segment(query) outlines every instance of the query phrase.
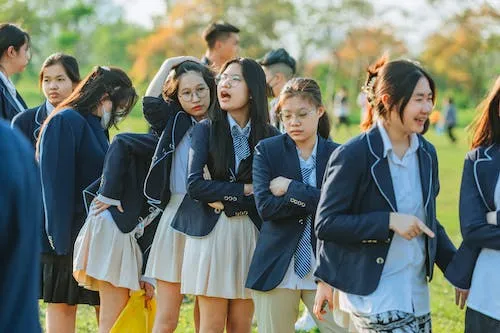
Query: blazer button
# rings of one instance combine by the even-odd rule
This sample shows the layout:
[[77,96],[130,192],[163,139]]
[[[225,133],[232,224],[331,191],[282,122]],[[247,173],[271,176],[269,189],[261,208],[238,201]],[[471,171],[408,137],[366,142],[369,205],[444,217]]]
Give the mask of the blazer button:
[[170,149],[174,149],[175,147],[173,143],[170,143],[169,146]]
[[382,257],[378,257],[376,260],[376,263],[379,264],[383,264],[384,263],[384,259]]
[[300,219],[298,220],[299,224],[304,224],[304,220],[302,219]]

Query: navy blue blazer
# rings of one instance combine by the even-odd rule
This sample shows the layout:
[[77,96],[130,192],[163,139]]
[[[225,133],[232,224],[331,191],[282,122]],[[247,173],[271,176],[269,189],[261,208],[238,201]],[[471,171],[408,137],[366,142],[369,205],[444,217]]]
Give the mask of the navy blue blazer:
[[[39,321],[38,299],[40,283],[40,249],[41,215],[38,213],[42,208],[40,179],[32,148],[27,140],[19,133],[10,129],[8,122],[0,121],[0,154],[2,161],[0,172],[1,193],[0,198],[0,262],[3,273],[0,273],[0,294],[4,303],[0,312],[0,332],[41,332]],[[14,303],[16,306],[7,306]]]
[[[389,213],[398,211],[387,157],[383,157],[383,141],[377,126],[354,138],[334,151],[328,163],[315,223],[316,237],[323,242],[318,243],[318,264],[315,275],[332,286],[345,292],[360,295],[368,295],[377,288],[393,235],[389,228]],[[443,272],[451,260],[456,250],[436,217],[436,200],[439,190],[437,155],[433,146],[419,134],[419,147],[417,151],[424,206],[426,214],[426,224],[436,234],[435,238],[427,238],[426,245],[426,274],[431,281],[435,262]]]
[[[132,232],[139,223],[156,209],[148,204],[143,194],[143,186],[154,149],[158,141],[157,137],[150,134],[120,133],[115,136],[106,154],[104,162],[102,177],[86,188],[84,192],[85,204],[89,206],[93,198],[99,194],[111,199],[119,200],[124,210],[122,214],[115,205],[108,208],[117,226],[121,232],[126,233]],[[148,255],[161,214],[160,212],[144,230],[143,236],[138,239],[138,243],[143,253],[143,272],[145,271]]]
[[[286,133],[278,136],[262,140],[255,148],[253,164],[253,181],[254,193],[257,209],[264,222],[260,233],[250,267],[246,284],[247,288],[263,291],[274,289],[283,280],[298,243],[305,227],[304,218],[310,215],[314,217],[320,196],[320,190],[326,165],[331,154],[339,145],[329,140],[319,137],[316,154],[316,188],[302,182],[302,178],[299,159],[294,141]],[[292,180],[285,195],[280,197],[275,197],[269,189],[270,181],[278,176],[282,176]],[[316,251],[316,238],[312,230],[311,239],[314,254]]]
[[[197,124],[193,130],[189,160],[187,188],[190,197],[203,203],[196,212],[198,217],[189,221],[191,228],[199,237],[208,235],[214,228],[221,212],[211,208],[206,204],[217,201],[221,201],[224,206],[224,212],[228,217],[248,215],[256,227],[260,230],[262,221],[256,209],[253,195],[244,196],[244,183],[238,182],[242,175],[241,172],[243,165],[252,163],[253,159],[253,153],[240,163],[239,169],[235,173],[235,167],[234,150],[230,158],[230,169],[227,173],[232,175],[226,179],[215,179],[207,180],[203,178],[205,164],[212,175],[213,173],[213,163],[214,157],[210,156],[209,150],[210,140],[211,121],[207,119]],[[279,131],[268,124],[271,136],[280,134]],[[203,214],[203,218],[199,218],[199,214]]]
[[486,220],[486,213],[493,211],[497,211],[497,221],[500,221],[500,207],[496,207],[494,200],[495,190],[500,170],[500,144],[494,144],[487,147],[479,147],[467,153],[464,164],[460,194],[459,210],[461,230],[463,241],[455,256],[445,272],[446,278],[457,287],[464,289],[470,288],[473,273],[477,258],[482,248],[500,250],[500,229],[495,225],[488,224]]
[[20,130],[28,139],[32,144],[34,148],[38,139],[40,128],[43,123],[47,117],[46,102],[34,108],[29,109],[23,112],[19,113],[12,119],[11,126],[16,128]]
[[[0,119],[4,119],[10,121],[19,113],[25,111],[19,109],[17,104],[12,96],[8,91],[6,86],[2,80],[0,80]],[[16,91],[16,96],[18,100],[24,107],[24,109],[27,109],[27,106],[25,102],[22,98],[20,94]]]
[[[19,129],[32,144],[33,148],[35,148],[41,126],[47,117],[47,113],[45,101],[44,103],[36,107],[17,114],[12,120],[11,127]],[[42,248],[42,253],[49,253],[54,252],[50,246],[48,241],[48,237],[46,233],[45,228],[42,228],[41,240]],[[41,207],[40,213],[43,217],[43,207]]]
[[46,229],[49,242],[58,255],[72,254],[74,242],[85,220],[86,212],[82,195],[84,189],[101,175],[105,155],[109,145],[106,134],[100,123],[100,118],[90,114],[84,117],[73,109],[65,109],[56,114],[49,122],[42,135],[40,147],[40,165],[42,182]]

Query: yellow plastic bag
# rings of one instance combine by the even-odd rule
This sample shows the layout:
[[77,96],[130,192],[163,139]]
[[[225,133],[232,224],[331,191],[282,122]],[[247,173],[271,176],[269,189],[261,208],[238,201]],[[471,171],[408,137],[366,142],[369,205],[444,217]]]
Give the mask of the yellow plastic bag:
[[156,302],[154,298],[145,305],[145,290],[133,291],[127,304],[120,314],[117,320],[111,329],[109,333],[151,333],[152,331],[156,310]]

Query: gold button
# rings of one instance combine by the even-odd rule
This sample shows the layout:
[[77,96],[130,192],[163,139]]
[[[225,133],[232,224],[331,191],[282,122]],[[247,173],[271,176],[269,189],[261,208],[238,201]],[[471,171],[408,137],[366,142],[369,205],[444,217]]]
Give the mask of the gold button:
[[384,259],[382,257],[378,257],[376,260],[376,263],[379,264],[383,264],[384,263]]

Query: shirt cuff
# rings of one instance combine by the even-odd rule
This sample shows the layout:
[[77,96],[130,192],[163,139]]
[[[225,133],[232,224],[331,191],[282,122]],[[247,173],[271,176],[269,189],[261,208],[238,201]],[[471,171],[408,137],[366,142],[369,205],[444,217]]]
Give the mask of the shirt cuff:
[[106,204],[113,206],[121,206],[121,201],[119,200],[114,199],[106,197],[101,194],[99,194],[96,199]]
[[156,279],[150,277],[142,276],[140,280],[141,281],[149,283],[151,285],[156,288]]

